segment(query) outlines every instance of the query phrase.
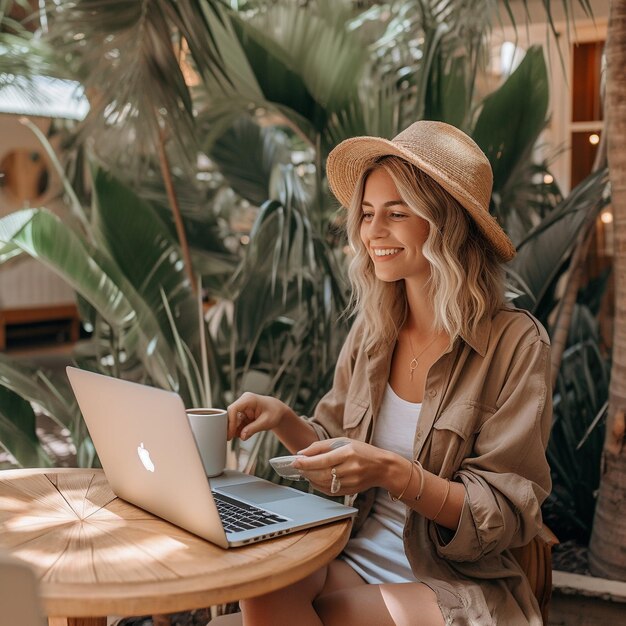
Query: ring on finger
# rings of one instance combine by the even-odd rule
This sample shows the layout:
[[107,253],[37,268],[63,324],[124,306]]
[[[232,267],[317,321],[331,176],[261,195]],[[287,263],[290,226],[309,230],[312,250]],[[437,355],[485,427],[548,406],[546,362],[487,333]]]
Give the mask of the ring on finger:
[[337,475],[336,468],[333,467],[331,470],[331,475],[332,477],[330,490],[331,494],[335,494],[339,492],[341,488],[341,484],[340,480]]

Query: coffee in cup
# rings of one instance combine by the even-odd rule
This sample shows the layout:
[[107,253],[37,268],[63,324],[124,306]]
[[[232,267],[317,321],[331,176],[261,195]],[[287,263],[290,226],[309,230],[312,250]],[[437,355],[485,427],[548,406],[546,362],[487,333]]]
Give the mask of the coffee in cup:
[[185,410],[202,459],[205,471],[208,477],[217,476],[223,472],[226,464],[228,418],[226,409],[206,408],[193,408]]

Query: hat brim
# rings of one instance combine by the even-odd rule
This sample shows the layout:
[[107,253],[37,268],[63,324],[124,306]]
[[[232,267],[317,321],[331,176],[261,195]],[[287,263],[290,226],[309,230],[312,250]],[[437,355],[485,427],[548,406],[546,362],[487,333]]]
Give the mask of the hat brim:
[[349,207],[356,187],[363,173],[377,158],[385,156],[397,156],[411,163],[431,177],[466,209],[482,233],[492,245],[499,259],[505,262],[510,260],[516,255],[516,250],[509,238],[493,216],[481,206],[477,199],[472,197],[460,184],[432,165],[428,160],[388,139],[378,137],[362,136],[345,140],[336,146],[328,156],[326,168],[329,186],[332,192],[344,207]]

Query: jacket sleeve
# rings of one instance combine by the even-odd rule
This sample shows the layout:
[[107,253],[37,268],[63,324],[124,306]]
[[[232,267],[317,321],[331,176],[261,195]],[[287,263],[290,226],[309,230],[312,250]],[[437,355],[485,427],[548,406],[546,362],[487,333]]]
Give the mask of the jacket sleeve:
[[315,430],[319,440],[344,436],[343,417],[348,393],[352,379],[354,366],[362,335],[359,322],[354,323],[340,352],[335,370],[332,388],[326,393],[316,406],[313,417],[308,419]]
[[551,490],[550,470],[545,454],[552,418],[552,402],[550,376],[550,347],[547,339],[537,336],[535,340],[519,349],[503,387],[497,404],[498,408],[482,425],[474,443],[472,455],[463,461],[453,480],[463,483],[466,493],[458,527],[454,533],[432,523],[431,536],[441,557],[456,561],[475,561],[489,554],[497,554],[506,549],[527,544],[541,528],[541,505]]

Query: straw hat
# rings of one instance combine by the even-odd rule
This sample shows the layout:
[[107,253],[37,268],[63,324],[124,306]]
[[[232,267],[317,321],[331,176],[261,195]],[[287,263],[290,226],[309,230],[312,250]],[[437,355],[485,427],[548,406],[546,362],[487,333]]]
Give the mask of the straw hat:
[[393,155],[400,157],[417,167],[436,181],[466,209],[502,261],[508,261],[515,256],[515,249],[511,241],[488,210],[492,187],[493,175],[489,160],[473,140],[460,130],[446,123],[433,121],[417,121],[391,140],[377,137],[362,136],[345,140],[332,150],[327,161],[327,172],[330,189],[344,207],[348,207],[357,184],[363,172],[378,157]]

